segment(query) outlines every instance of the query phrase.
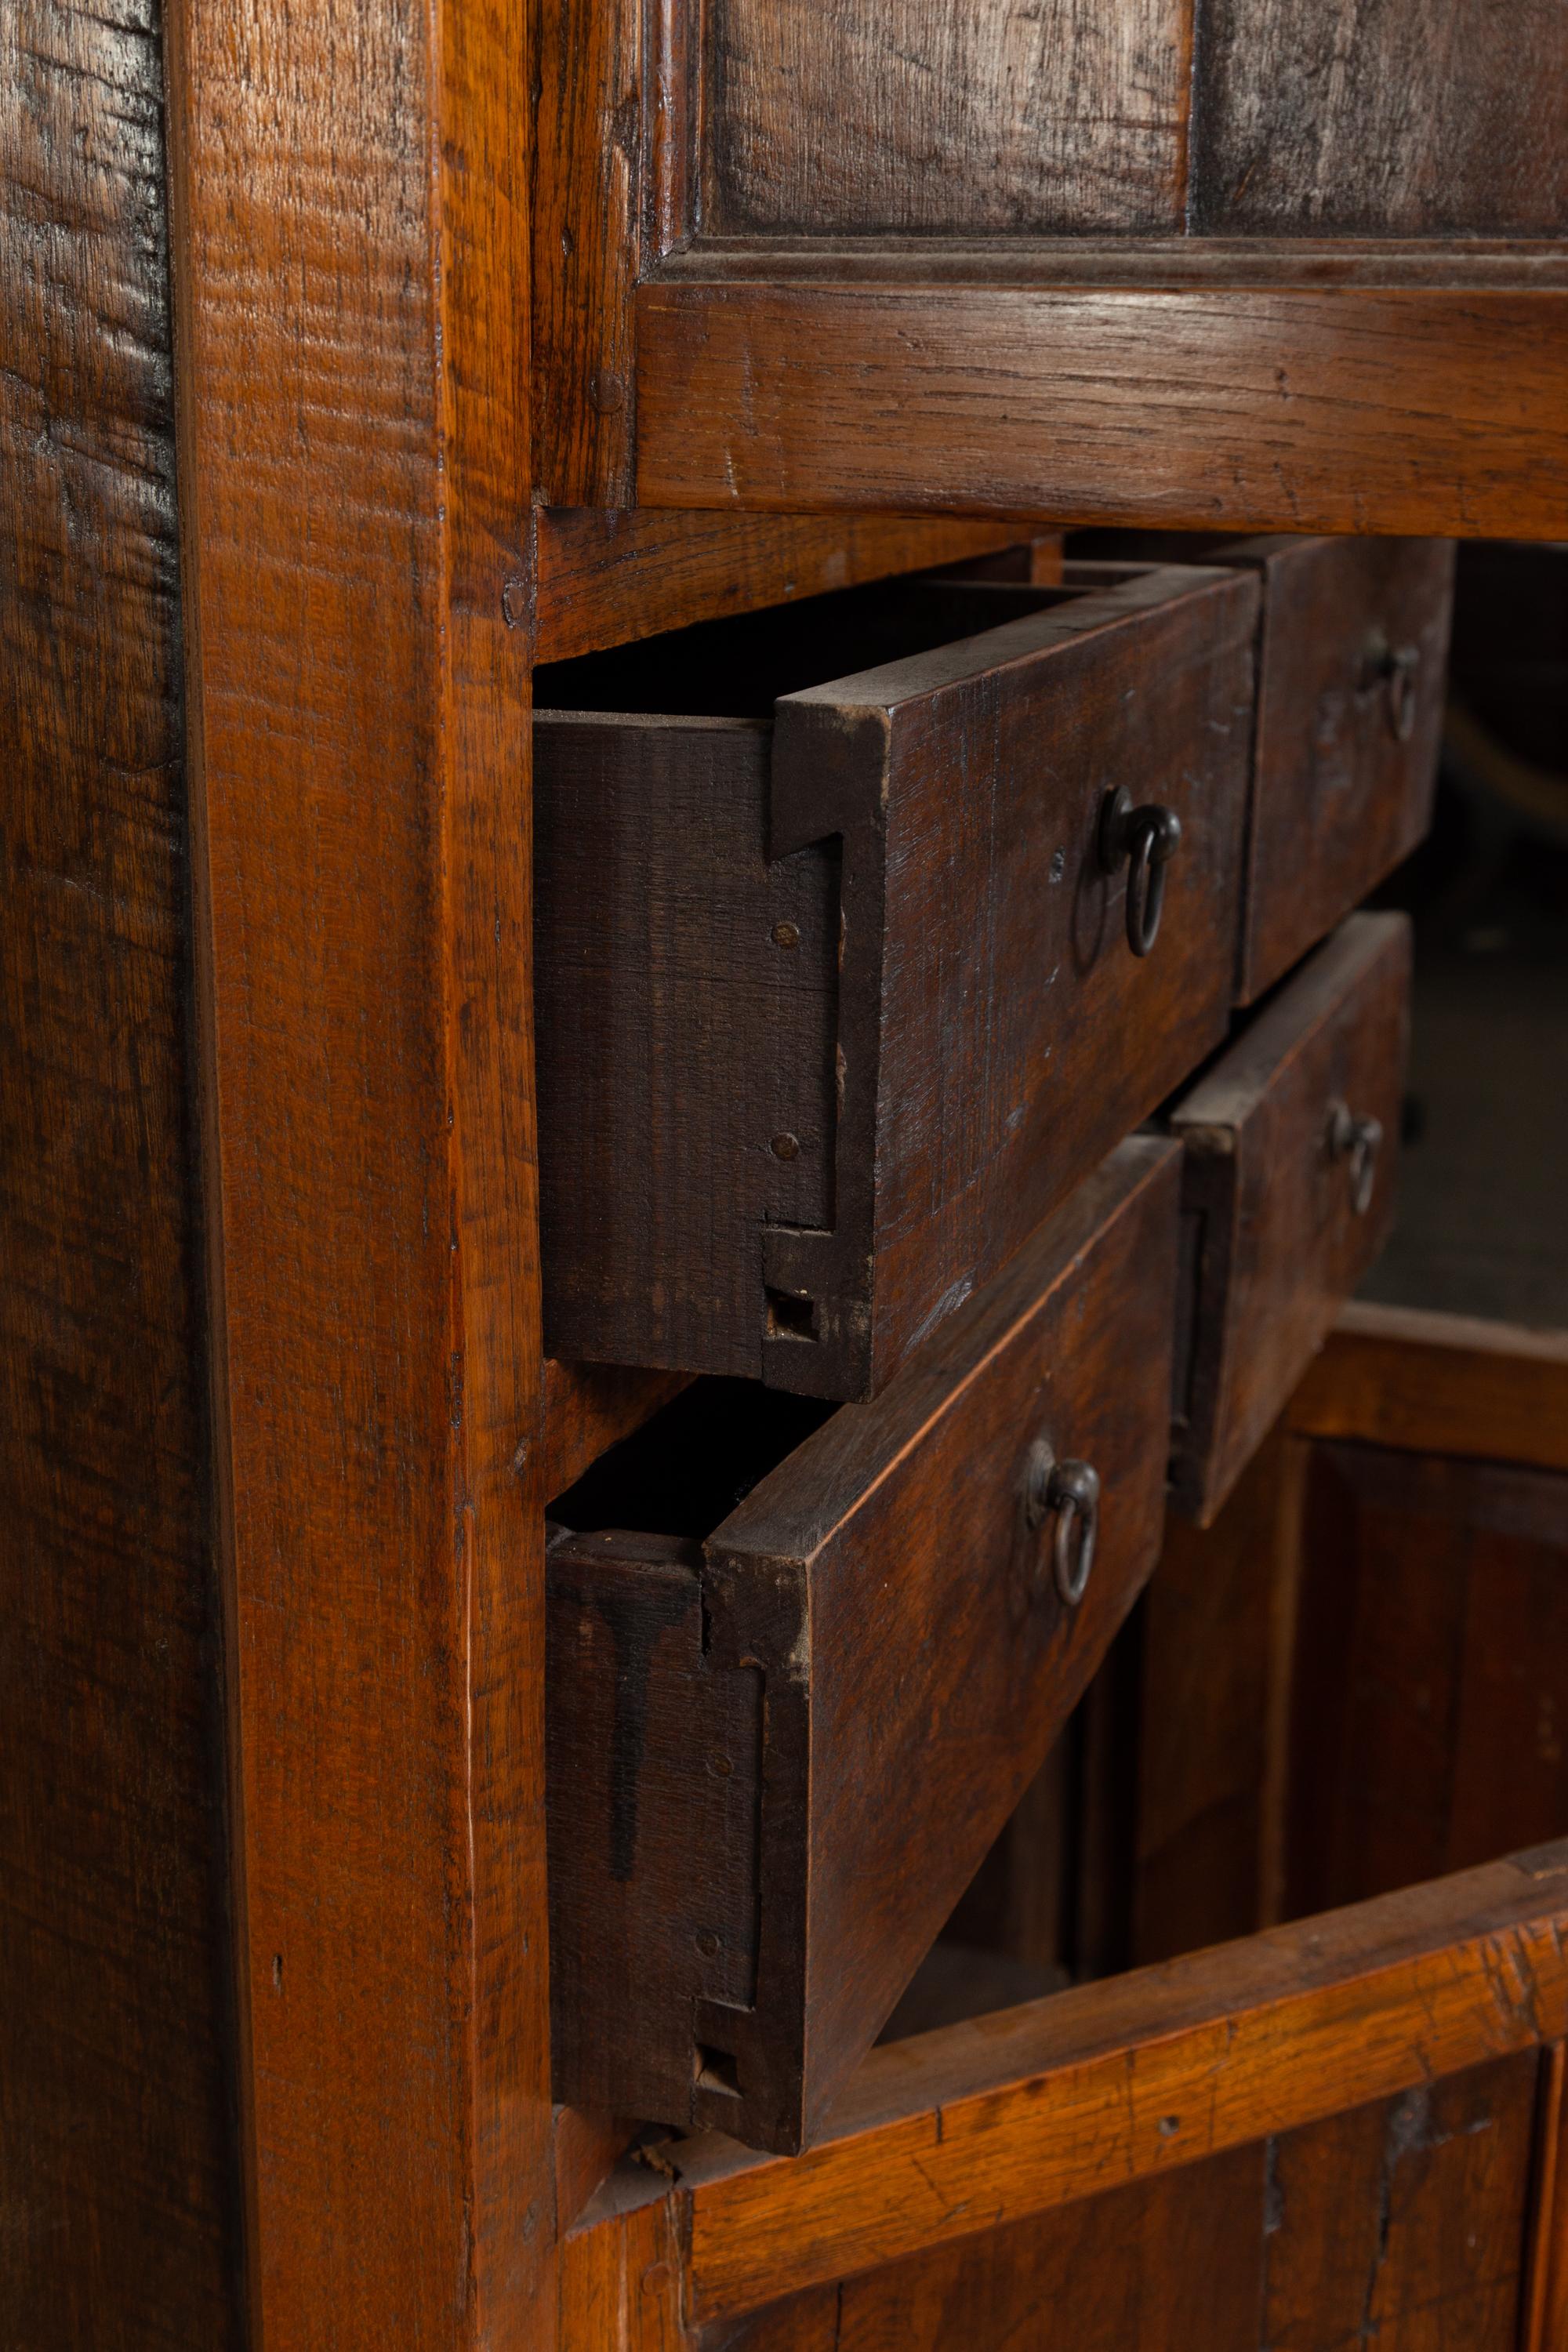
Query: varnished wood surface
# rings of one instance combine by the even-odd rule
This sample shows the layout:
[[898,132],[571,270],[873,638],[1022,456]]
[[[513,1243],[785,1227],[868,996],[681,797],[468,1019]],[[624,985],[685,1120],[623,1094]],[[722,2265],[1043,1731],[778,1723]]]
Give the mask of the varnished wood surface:
[[1526,2326],[1522,2335],[1523,2352],[1554,2352],[1554,2347],[1568,2340],[1568,2147],[1564,2146],[1565,2088],[1568,2084],[1568,2050],[1560,2041],[1547,2053],[1543,2066],[1538,2139],[1538,2172],[1530,2252],[1530,2280]]
[[235,21],[181,6],[171,23],[182,386],[182,503],[200,839],[196,865],[222,1362],[250,2042],[246,2071],[254,2168],[251,2325],[271,2352],[530,2341],[545,2325],[554,2195],[548,2094],[542,1850],[537,1309],[531,1095],[528,757],[526,457],[525,16],[329,4],[304,13],[266,6]]
[[1201,294],[1132,290],[1035,290],[984,283],[922,284],[916,260],[910,283],[694,282],[645,284],[637,296],[639,397],[637,498],[650,505],[1036,513],[1060,521],[1544,539],[1568,532],[1568,299],[1560,293],[1370,292],[1216,286]]
[[0,2116],[5,2220],[0,2229],[0,2333],[10,2352],[132,2352],[241,2345],[241,2214],[225,1804],[220,1593],[212,1541],[203,1233],[195,1136],[189,870],[159,11],[56,9],[23,2],[0,28],[0,743],[4,743],[3,929],[0,932]]
[[1321,1357],[1290,1402],[1290,1425],[1303,1434],[1346,1438],[1414,1452],[1568,1470],[1568,1333],[1530,1330],[1488,1321],[1354,1302],[1344,1309]]
[[1405,2347],[1461,2342],[1468,2352],[1513,2352],[1525,2288],[1522,2257],[1530,2198],[1538,2054],[1531,2050],[1162,2175],[815,2290],[698,2338],[705,2352],[941,2352],[963,2339],[985,2347],[1066,2341],[1086,2352],[1255,2352],[1258,2344],[1328,2352],[1375,2330],[1377,2341]]
[[640,1426],[681,1391],[689,1377],[683,1373],[645,1370],[632,1367],[563,1363],[548,1360],[543,1373],[541,1491],[547,1502],[574,1482],[600,1454]]
[[[1296,2131],[1356,2105],[1402,2096],[1430,2081],[1561,2037],[1568,2000],[1562,1937],[1568,1916],[1568,1848],[1559,1846],[1406,1893],[874,2052],[841,2101],[826,2144],[791,2162],[756,2160],[722,2140],[689,2142],[677,2152],[673,2210],[689,2242],[688,2317],[704,2324],[1093,2194],[1100,2187],[1157,2176],[1268,2134]],[[574,2263],[605,2262],[629,2225],[622,2191],[611,2187],[584,2218]]]
[[535,660],[545,664],[636,638],[850,585],[894,572],[959,561],[1006,545],[1017,535],[1005,525],[931,518],[802,516],[544,508],[538,512]]

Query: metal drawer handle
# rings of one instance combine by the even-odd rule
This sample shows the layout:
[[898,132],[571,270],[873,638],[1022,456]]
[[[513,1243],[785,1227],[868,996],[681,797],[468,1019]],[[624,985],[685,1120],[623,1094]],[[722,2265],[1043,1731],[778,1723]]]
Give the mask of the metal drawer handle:
[[1166,868],[1182,840],[1182,822],[1173,808],[1153,803],[1135,808],[1126,786],[1107,794],[1101,807],[1099,838],[1100,860],[1106,874],[1113,875],[1130,861],[1125,906],[1128,945],[1134,957],[1148,956],[1158,935],[1163,912]]
[[1335,1102],[1331,1108],[1329,1126],[1329,1147],[1334,1159],[1348,1160],[1352,1205],[1355,1216],[1366,1215],[1374,1192],[1377,1161],[1384,1133],[1382,1123],[1374,1118],[1354,1115],[1344,1102]]
[[1055,1585],[1061,1599],[1068,1608],[1076,1608],[1085,1595],[1093,1566],[1097,1543],[1100,1482],[1097,1472],[1089,1463],[1071,1459],[1058,1461],[1048,1439],[1041,1436],[1031,1448],[1026,1472],[1026,1516],[1030,1529],[1038,1530],[1049,1516],[1056,1518],[1053,1555]]
[[1384,688],[1385,713],[1391,731],[1398,742],[1407,742],[1414,733],[1418,709],[1418,677],[1421,661],[1419,646],[1412,645],[1391,646],[1380,636],[1373,640],[1369,659],[1373,683],[1381,682]]

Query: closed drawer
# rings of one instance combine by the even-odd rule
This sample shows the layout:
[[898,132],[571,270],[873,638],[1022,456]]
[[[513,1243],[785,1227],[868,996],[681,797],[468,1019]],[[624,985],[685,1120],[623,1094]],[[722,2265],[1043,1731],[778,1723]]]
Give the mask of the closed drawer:
[[1385,1240],[1390,1223],[1408,1028],[1410,949],[1408,919],[1393,913],[1352,915],[1302,968],[1177,1107],[1170,1124],[1184,1148],[1183,1273],[1172,1470],[1172,1501],[1207,1526]]
[[[878,586],[540,671],[536,735],[538,1036],[546,1342],[552,1356],[746,1375],[802,1394],[852,1401],[876,1393],[921,1335],[1000,1267],[1053,1207],[1221,1038],[1233,982],[1258,586],[1248,573],[1122,567],[1058,587],[931,581]],[[1126,905],[1131,860],[1106,864],[1104,809],[1117,789],[1180,820],[1153,951],[1131,953]]]
[[836,1411],[733,1383],[698,1383],[557,1502],[549,1556],[549,1836],[555,2097],[600,2110],[719,2128],[756,2147],[796,2149],[881,2025],[1043,1756],[1152,1568],[1162,1538],[1181,1153],[1168,1140],[1139,1137],[1120,1147],[984,1292],[954,1316],[875,1403]]

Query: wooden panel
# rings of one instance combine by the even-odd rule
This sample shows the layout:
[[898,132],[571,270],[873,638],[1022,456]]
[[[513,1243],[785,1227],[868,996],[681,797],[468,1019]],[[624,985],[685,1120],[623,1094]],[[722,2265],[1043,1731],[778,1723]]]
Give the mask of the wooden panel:
[[599,1455],[643,1424],[687,1385],[688,1374],[644,1370],[632,1367],[552,1362],[544,1369],[542,1491],[547,1500],[571,1486]]
[[1568,1470],[1568,1335],[1421,1311],[1353,1303],[1344,1309],[1323,1353],[1290,1402],[1290,1425],[1303,1434],[1349,1438],[1414,1452]]
[[638,497],[648,505],[1033,513],[1056,521],[1533,538],[1568,535],[1568,302],[1560,293],[1357,290],[1218,286],[1201,292],[1040,289],[1016,285],[847,283],[835,283],[648,284],[638,290]]
[[670,2210],[664,2202],[633,2202],[619,2227],[579,2231],[563,2238],[559,2263],[555,2352],[683,2352],[687,2342],[679,2319],[682,2252]]
[[528,879],[527,499],[526,13],[330,1],[307,12],[264,5],[232,21],[184,5],[173,17],[186,574],[195,610],[187,675],[195,705],[211,1187],[221,1225],[228,1560],[234,1601],[255,2159],[253,2331],[274,2352],[530,2341],[550,2310],[552,2205],[541,1807],[542,1613]]
[[816,0],[714,0],[708,13],[706,230],[719,234],[978,233],[1176,229],[1184,221],[1192,0],[1132,0],[1111,10],[1085,0],[1043,10],[1025,0],[976,0],[960,8],[938,0],[869,0],[851,10],[825,10]]
[[1337,1444],[1315,1448],[1307,1495],[1296,1706],[1296,1812],[1289,1903],[1295,1912],[1362,1897],[1568,1828],[1568,1483],[1560,1475],[1429,1459]]
[[1007,544],[1016,536],[1006,525],[891,517],[775,517],[744,514],[543,509],[538,513],[535,661],[545,663],[692,624],[819,593],[898,572],[952,562]]
[[5,745],[4,929],[0,935],[0,1698],[5,1793],[0,1811],[0,2140],[6,2148],[0,2326],[9,2352],[240,2345],[239,2166],[224,1788],[219,1583],[211,1538],[205,1291],[194,1127],[188,868],[159,11],[148,5],[100,13],[23,3],[0,19],[0,741]]
[[[1435,2080],[1559,2037],[1568,2009],[1568,1848],[1559,1846],[1359,1907],[875,2051],[843,2096],[824,2145],[791,2161],[755,2159],[720,2139],[686,2141],[678,2151],[677,2209],[689,2231],[689,2316],[703,2324],[1142,2179],[1158,2176],[1275,2133],[1294,2132],[1357,2104],[1401,2098]],[[584,2216],[583,2234],[619,2237],[626,2216],[603,2203]]]
[[[568,1528],[550,1551],[551,1853],[557,2089],[584,2103],[724,2128],[763,2146],[798,2146],[870,2042],[1077,1699],[1155,1559],[1162,1515],[1177,1166],[1169,1146],[1147,1138],[1125,1144],[993,1286],[947,1323],[873,1406],[841,1410],[772,1468],[759,1447],[769,1418],[799,1425],[801,1405],[752,1390],[695,1389],[623,1459],[558,1506]],[[1048,1564],[1056,1519],[1031,1528],[1023,1509],[1029,1450],[1045,1433],[1059,1458],[1089,1460],[1101,1477],[1099,1542],[1091,1581],[1076,1609],[1059,1598]],[[718,1496],[735,1479],[760,1483],[714,1527],[701,1474]]]
[[1215,0],[1204,8],[1195,79],[1191,226],[1199,235],[1327,235],[1342,236],[1561,236],[1568,226],[1568,129],[1561,99],[1568,73],[1568,22],[1553,0],[1521,0],[1502,15],[1486,0],[1409,0],[1371,8],[1339,0],[1300,8],[1288,0]]
[[[1188,1358],[1178,1377],[1173,1435],[1172,1496],[1177,1508],[1206,1526],[1282,1408],[1347,1297],[1373,1263],[1392,1223],[1409,1015],[1410,929],[1404,915],[1352,915],[1280,991],[1172,1113],[1172,1130],[1184,1145],[1183,1214],[1192,1223]],[[1365,1162],[1334,1128],[1335,1118],[1373,1122],[1377,1138]]]
[[[997,1269],[1080,1177],[1219,1040],[1228,1008],[1247,765],[1256,583],[1248,575],[1167,568],[1042,588],[973,580],[894,584],[597,657],[540,679],[557,708],[540,719],[539,928],[547,1333],[560,1356],[710,1370],[840,1400],[872,1395],[933,1323]],[[1125,868],[1108,876],[1097,845],[1104,794],[1124,778],[1168,798],[1184,826],[1156,952],[1134,958],[1124,935]]]
[[1538,2138],[1538,2169],[1531,2234],[1527,2323],[1521,2336],[1522,2352],[1552,2352],[1568,2340],[1568,2147],[1564,2147],[1565,2084],[1568,2080],[1568,2053],[1561,2042],[1552,2046],[1543,2060]]

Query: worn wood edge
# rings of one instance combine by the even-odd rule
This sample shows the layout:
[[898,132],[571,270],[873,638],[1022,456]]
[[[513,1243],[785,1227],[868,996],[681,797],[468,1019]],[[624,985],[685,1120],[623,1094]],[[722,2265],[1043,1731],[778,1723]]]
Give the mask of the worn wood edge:
[[[701,2322],[738,2315],[802,2288],[884,2263],[1406,2089],[1489,2058],[1561,2038],[1568,2020],[1568,1842],[873,2052],[837,2107],[828,2139],[795,2159],[761,2159],[716,2137],[667,2147],[689,2244],[688,2318]],[[628,2179],[624,2167],[584,2215],[579,2234],[618,2233],[630,2211],[667,2185]]]
[[984,283],[1030,287],[1174,289],[1212,286],[1384,291],[1414,287],[1464,291],[1568,285],[1568,240],[1474,238],[1398,239],[1137,236],[1117,239],[1002,236],[956,238],[910,236],[732,237],[705,235],[664,256],[644,273],[643,283],[727,285],[773,279],[792,283],[933,286]]
[[544,1362],[539,1486],[543,1504],[563,1493],[605,1452],[637,1429],[689,1385],[695,1376],[682,1371],[647,1370],[633,1367],[574,1364],[550,1360]]
[[[646,283],[638,289],[638,499],[658,506],[820,509],[826,486],[837,508],[1047,517],[1054,524],[1552,539],[1568,530],[1568,292],[1556,289],[1211,288],[1199,306],[1181,289],[805,284],[775,278],[749,283]],[[1471,396],[1463,418],[1434,383],[1434,351],[1453,369],[1511,386],[1506,412]],[[1126,385],[1089,403],[1085,384]]]
[[534,657],[539,663],[565,659],[647,635],[1002,549],[1019,536],[1005,523],[899,516],[779,516],[684,509],[669,510],[542,508],[536,510],[537,549]]
[[1288,1408],[1288,1424],[1297,1434],[1552,1470],[1568,1470],[1568,1332],[1534,1330],[1484,1319],[1355,1301],[1347,1306]]

